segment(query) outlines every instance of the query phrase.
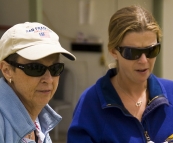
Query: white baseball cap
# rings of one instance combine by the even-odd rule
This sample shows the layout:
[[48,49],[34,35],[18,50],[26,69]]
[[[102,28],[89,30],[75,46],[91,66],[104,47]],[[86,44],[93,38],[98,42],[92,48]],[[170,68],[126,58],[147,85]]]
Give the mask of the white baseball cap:
[[37,60],[56,53],[60,53],[70,60],[76,60],[76,57],[72,54],[63,48],[62,47],[59,42],[59,36],[49,28],[46,26],[40,23],[34,22],[26,22],[24,23],[16,24],[5,32],[1,38],[0,41],[0,61],[4,60],[5,58],[14,53],[18,54],[24,58],[30,60]]

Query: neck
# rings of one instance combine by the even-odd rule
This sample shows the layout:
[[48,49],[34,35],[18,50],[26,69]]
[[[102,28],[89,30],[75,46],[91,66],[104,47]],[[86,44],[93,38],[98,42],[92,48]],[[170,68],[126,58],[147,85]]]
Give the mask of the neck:
[[[124,106],[129,112],[132,116],[136,117],[140,122],[143,114],[143,113],[145,110],[148,100],[148,95],[147,88],[146,84],[143,84],[139,85],[128,82],[123,82],[123,80],[119,80],[121,79],[117,76],[116,76],[112,79],[111,80],[122,102]],[[118,82],[121,81],[120,83]],[[146,81],[145,83],[147,83]]]
[[[26,108],[33,122],[35,122],[36,119],[41,111],[41,109],[35,108],[33,106],[32,110],[31,108]],[[26,106],[25,105],[25,107],[26,107]]]
[[116,81],[116,85],[118,86],[115,86],[119,89],[118,92],[119,90],[119,95],[122,100],[127,101],[125,100],[129,101],[128,100],[133,103],[136,107],[140,107],[145,100],[146,102],[147,95],[146,88],[143,89],[140,93],[141,94],[136,94],[136,89],[135,92],[127,92],[126,89],[125,91],[123,87],[127,87],[125,86],[121,87],[119,83],[117,76],[115,79]]
[[145,92],[146,92],[147,88],[147,81],[140,84],[138,83],[132,82],[125,80],[119,76],[117,75],[114,80],[116,86],[117,85],[120,89],[120,90],[124,92],[130,96],[135,97],[139,97],[139,95],[140,95]]

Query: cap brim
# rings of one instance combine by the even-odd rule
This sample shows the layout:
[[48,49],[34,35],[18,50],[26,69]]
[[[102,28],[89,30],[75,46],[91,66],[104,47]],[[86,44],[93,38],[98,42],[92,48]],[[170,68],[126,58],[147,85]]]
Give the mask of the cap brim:
[[67,58],[71,60],[76,60],[76,57],[72,54],[63,48],[62,49],[61,45],[57,44],[37,44],[39,45],[35,45],[27,47],[26,47],[15,52],[24,58],[30,60],[37,60],[48,56],[52,54],[60,53],[66,57]]

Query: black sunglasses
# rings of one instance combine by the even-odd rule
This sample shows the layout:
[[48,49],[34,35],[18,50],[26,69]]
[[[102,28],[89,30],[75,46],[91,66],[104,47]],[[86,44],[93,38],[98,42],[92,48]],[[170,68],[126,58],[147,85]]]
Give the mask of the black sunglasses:
[[145,48],[141,48],[127,47],[118,47],[116,48],[120,53],[122,57],[128,60],[136,60],[140,58],[143,53],[145,54],[147,58],[153,58],[157,56],[159,54],[161,46],[160,43],[158,43],[156,44]]
[[22,70],[23,70],[26,75],[34,77],[38,77],[44,75],[44,74],[48,68],[49,72],[50,71],[51,76],[58,76],[63,72],[64,68],[64,63],[56,63],[52,65],[47,67],[47,66],[44,65],[39,63],[35,63],[21,64],[11,61],[5,61],[8,63],[13,66]]

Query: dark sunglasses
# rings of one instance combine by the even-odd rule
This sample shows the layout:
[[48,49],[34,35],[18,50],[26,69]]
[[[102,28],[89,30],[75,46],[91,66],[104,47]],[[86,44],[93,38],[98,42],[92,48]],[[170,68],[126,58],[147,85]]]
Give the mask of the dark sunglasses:
[[145,48],[141,48],[127,47],[118,47],[116,48],[120,53],[122,57],[128,60],[136,60],[140,58],[143,53],[145,54],[147,58],[153,58],[157,56],[159,54],[161,46],[160,43],[158,43],[156,44]]
[[63,72],[64,68],[64,63],[56,63],[52,65],[47,67],[47,66],[44,65],[39,63],[35,63],[21,64],[15,62],[9,61],[5,61],[8,63],[13,66],[22,70],[23,70],[26,75],[34,77],[38,77],[44,75],[44,74],[48,68],[49,72],[50,71],[51,76],[58,76]]

